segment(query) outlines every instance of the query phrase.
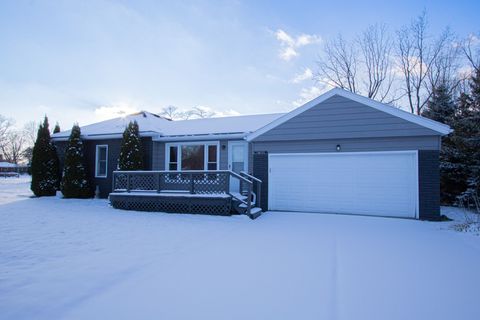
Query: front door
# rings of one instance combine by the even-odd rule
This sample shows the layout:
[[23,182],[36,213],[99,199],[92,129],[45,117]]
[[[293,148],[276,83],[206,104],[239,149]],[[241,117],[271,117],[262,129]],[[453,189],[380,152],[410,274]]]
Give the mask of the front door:
[[[248,143],[244,141],[230,141],[228,144],[228,169],[234,172],[239,173],[243,171],[247,172],[248,168]],[[239,180],[231,177],[230,180],[230,192],[239,192]]]

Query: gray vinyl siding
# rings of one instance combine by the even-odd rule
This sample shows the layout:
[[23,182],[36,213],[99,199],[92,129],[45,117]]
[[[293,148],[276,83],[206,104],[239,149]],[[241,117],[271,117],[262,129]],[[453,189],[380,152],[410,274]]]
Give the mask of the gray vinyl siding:
[[153,141],[152,154],[152,169],[155,170],[165,170],[165,143],[163,142]]
[[417,137],[403,137],[347,139],[310,140],[284,141],[253,142],[253,152],[284,153],[299,153],[322,152],[336,152],[336,146],[340,145],[342,152],[388,151],[413,150],[439,150],[441,145],[441,141],[439,136],[421,136]]
[[219,144],[220,145],[219,162],[219,169],[222,170],[228,170],[228,141],[226,140],[221,140]]
[[320,104],[302,113],[256,138],[254,142],[270,141],[309,140],[363,138],[392,137],[425,136],[435,136],[439,134],[434,131],[413,123],[340,96],[334,96]]

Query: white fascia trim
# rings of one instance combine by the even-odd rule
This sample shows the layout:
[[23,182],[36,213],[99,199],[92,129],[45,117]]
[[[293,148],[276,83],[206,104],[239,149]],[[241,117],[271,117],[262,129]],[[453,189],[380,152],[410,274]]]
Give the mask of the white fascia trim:
[[164,142],[181,142],[185,141],[186,142],[193,141],[197,142],[204,141],[209,140],[207,141],[223,140],[244,139],[248,133],[238,133],[236,134],[219,134],[197,135],[175,136],[157,136],[151,140],[155,141]]
[[[81,135],[81,139],[84,140],[94,140],[115,139],[119,139],[123,138],[123,133],[118,133],[114,134],[101,134]],[[159,132],[148,131],[144,131],[146,132],[141,132],[139,133],[140,137],[154,137],[158,136]],[[54,141],[67,141],[69,138],[69,136],[62,136],[60,137],[52,137],[51,139]]]
[[410,113],[400,109],[374,100],[351,92],[340,88],[334,88],[327,92],[299,107],[252,133],[246,137],[246,141],[251,141],[261,135],[285,122],[306,111],[321,103],[335,95],[341,96],[351,100],[403,119],[410,122],[414,123],[440,133],[442,135],[446,135],[452,132],[451,128],[447,125]]

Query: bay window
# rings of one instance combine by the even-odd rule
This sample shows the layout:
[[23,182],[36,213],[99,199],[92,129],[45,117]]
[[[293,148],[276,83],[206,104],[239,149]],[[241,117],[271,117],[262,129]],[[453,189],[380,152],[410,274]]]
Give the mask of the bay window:
[[166,170],[175,171],[206,170],[218,170],[219,156],[219,146],[218,142],[203,142],[195,143],[170,143],[166,144]]

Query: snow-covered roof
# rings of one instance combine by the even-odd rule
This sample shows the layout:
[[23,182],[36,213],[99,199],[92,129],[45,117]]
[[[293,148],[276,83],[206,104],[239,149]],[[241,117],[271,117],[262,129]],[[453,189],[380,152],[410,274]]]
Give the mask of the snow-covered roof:
[[193,135],[216,134],[245,133],[252,132],[260,128],[282,116],[284,114],[263,114],[259,115],[253,115],[237,116],[214,118],[195,119],[191,120],[173,121],[166,126],[162,132],[163,136],[176,136]]
[[15,164],[3,161],[0,162],[0,167],[5,168],[13,168],[18,166]]
[[[130,121],[137,121],[141,135],[146,136],[153,136],[161,133],[161,128],[171,121],[162,117],[146,111],[142,111],[137,113],[125,116],[99,122],[84,126],[81,127],[81,131],[82,137],[87,139],[104,138],[110,136],[121,135]],[[71,130],[67,130],[51,135],[56,140],[61,140],[69,137]]]
[[[123,132],[130,121],[137,121],[142,136],[150,136],[159,139],[172,137],[193,136],[219,135],[248,134],[264,126],[282,116],[284,114],[268,114],[226,117],[198,119],[176,121],[172,121],[148,112],[143,111],[139,113],[104,121],[81,127],[81,131],[83,139],[92,139],[113,138],[120,137]],[[68,138],[70,134],[70,130],[57,133],[52,135],[54,140],[63,140]]]

